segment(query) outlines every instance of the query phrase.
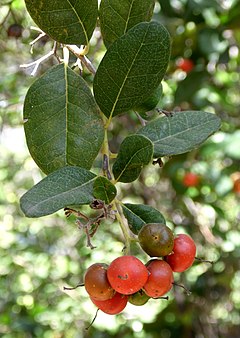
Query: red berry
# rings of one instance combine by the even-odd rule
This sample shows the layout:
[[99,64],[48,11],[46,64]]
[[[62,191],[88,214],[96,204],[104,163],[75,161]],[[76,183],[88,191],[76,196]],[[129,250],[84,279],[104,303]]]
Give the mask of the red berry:
[[198,185],[200,181],[200,180],[199,176],[194,173],[190,172],[188,172],[184,175],[183,180],[183,185],[187,187],[194,187]]
[[103,263],[96,263],[92,265],[87,269],[87,270],[84,277],[84,282],[85,288],[89,295],[93,298],[97,300],[106,300],[111,298],[114,296],[115,292],[109,283],[108,279],[107,278],[107,271],[108,265]]
[[10,26],[9,27],[7,31],[8,37],[20,38],[22,35],[22,31],[23,29],[21,25],[15,23]]
[[174,280],[172,270],[168,263],[162,260],[154,259],[149,261],[146,265],[149,272],[149,277],[143,288],[145,292],[148,296],[153,298],[157,298],[167,293],[172,288],[172,284]]
[[97,300],[90,297],[90,298],[95,305],[102,311],[110,315],[114,315],[120,313],[126,306],[128,301],[128,297],[119,293],[115,293],[115,295],[110,299],[103,301]]
[[171,267],[174,272],[182,272],[186,270],[192,265],[195,258],[196,252],[196,246],[193,240],[190,236],[183,234],[179,234],[174,240],[174,245],[172,254],[166,256],[165,259]]
[[193,69],[194,65],[193,61],[190,59],[186,59],[182,58],[177,61],[177,67],[183,71],[185,71],[187,73],[191,71]]
[[239,194],[240,192],[240,179],[238,179],[234,181],[233,189],[235,193]]
[[233,190],[238,196],[240,193],[240,172],[238,171],[234,172],[233,172],[230,177],[231,177],[233,184]]
[[136,292],[140,290],[146,282],[148,278],[148,271],[146,267],[139,259],[134,256],[129,256],[125,255],[127,256],[122,256],[115,259],[109,266],[107,271],[107,275],[109,282],[114,290],[122,294],[128,295]]

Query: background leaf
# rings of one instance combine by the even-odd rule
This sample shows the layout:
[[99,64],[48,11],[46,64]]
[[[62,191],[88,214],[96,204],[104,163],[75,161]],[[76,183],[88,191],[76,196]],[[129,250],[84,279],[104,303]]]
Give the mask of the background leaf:
[[49,173],[63,166],[69,165],[82,167],[90,169],[94,160],[98,153],[103,141],[104,134],[104,130],[97,106],[89,88],[83,79],[68,67],[62,64],[53,67],[49,70],[31,86],[27,93],[24,105],[24,118],[25,122],[24,126],[28,147],[31,154],[36,163],[45,173]]
[[26,217],[39,217],[51,214],[66,206],[88,204],[94,199],[93,194],[93,186],[96,175],[86,169],[75,167],[69,167],[71,166],[61,168],[50,174],[33,187],[20,198],[20,206]]
[[87,45],[91,37],[95,27],[98,13],[98,0],[55,0],[25,0],[26,6],[29,13],[37,25],[47,34],[56,41],[66,44],[78,44]]
[[98,176],[100,177],[97,177],[94,183],[94,189],[93,194],[96,199],[99,199],[103,201],[107,204],[111,203],[111,201],[115,198],[117,191],[115,186],[106,178],[102,176]]
[[158,210],[150,206],[142,204],[134,204],[126,203],[122,205],[123,212],[128,222],[130,228],[133,233],[138,234],[138,233],[144,224],[155,223],[159,223],[166,224],[165,218],[163,216]]
[[94,94],[97,102],[104,114],[109,117],[125,112],[145,101],[159,85],[166,71],[170,55],[170,37],[168,31],[160,24],[156,22],[152,22],[148,23],[144,22],[135,26],[113,43],[109,48],[101,62],[96,73],[93,84]]
[[194,99],[200,88],[202,88],[201,85],[204,86],[204,84],[210,77],[208,72],[206,71],[199,71],[195,70],[195,71],[190,72],[187,77],[183,80],[179,82],[175,93],[175,100],[176,104],[180,104],[183,102],[193,102]]
[[195,148],[205,141],[206,139],[220,128],[221,122],[220,118],[214,114],[201,111],[185,111],[176,113],[171,117],[161,117],[150,122],[136,133],[147,136],[154,144],[154,157],[158,157],[181,154],[189,151]]
[[144,21],[150,21],[151,17],[152,17],[155,1],[153,0],[102,0],[100,5],[99,14],[100,23],[101,31],[104,43],[107,48],[110,45],[118,38],[123,35],[131,28],[137,24]]
[[153,145],[151,141],[147,138],[141,135],[133,135],[126,137],[120,146],[120,149],[116,160],[113,166],[113,173],[116,180],[122,182],[131,182],[138,178],[142,169],[144,165],[146,165],[151,161],[153,153]]

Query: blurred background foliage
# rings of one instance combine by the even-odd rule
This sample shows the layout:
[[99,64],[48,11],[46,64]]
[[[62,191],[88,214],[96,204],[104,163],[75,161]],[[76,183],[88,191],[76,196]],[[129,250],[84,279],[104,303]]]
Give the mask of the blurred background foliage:
[[[170,227],[177,233],[184,232],[190,234],[196,242],[198,257],[216,262],[212,265],[196,261],[191,269],[184,273],[175,275],[175,279],[193,292],[188,297],[182,289],[176,287],[169,294],[169,301],[150,300],[145,306],[137,307],[129,304],[121,315],[109,316],[99,312],[93,327],[85,331],[95,314],[95,308],[89,301],[85,291],[81,288],[71,291],[63,291],[63,286],[73,286],[82,281],[84,271],[94,262],[108,262],[120,255],[123,247],[121,230],[116,223],[106,222],[99,230],[93,241],[97,248],[91,251],[86,245],[86,238],[77,228],[72,218],[66,219],[62,211],[50,216],[37,219],[25,219],[19,208],[19,197],[43,177],[28,153],[23,133],[22,106],[27,89],[36,77],[30,77],[31,69],[18,67],[46,54],[54,43],[45,37],[37,42],[31,55],[29,43],[38,36],[38,32],[30,27],[34,25],[26,11],[23,0],[0,0],[0,181],[0,336],[6,338],[41,337],[45,338],[120,337],[156,338],[183,337],[213,338],[218,337],[239,338],[240,316],[240,170],[240,56],[239,52],[240,36],[240,2],[236,0],[156,0],[154,20],[159,20],[168,28],[173,40],[171,61],[163,85],[163,97],[158,107],[169,111],[180,110],[203,110],[215,113],[222,118],[222,128],[198,149],[190,153],[163,159],[164,167],[150,166],[143,171],[139,180],[129,184],[122,184],[119,188],[120,197],[126,202],[145,203],[157,208],[164,214]],[[115,126],[111,131],[111,148],[116,151],[123,137],[141,126],[135,115],[116,117]],[[96,29],[89,56],[96,67],[105,50]],[[184,186],[183,179],[188,171],[197,174],[200,182],[195,186]],[[38,68],[37,77],[58,61],[49,59]],[[137,248],[133,248],[133,253],[144,261],[149,258]],[[90,84],[93,76],[86,70],[84,77]]]

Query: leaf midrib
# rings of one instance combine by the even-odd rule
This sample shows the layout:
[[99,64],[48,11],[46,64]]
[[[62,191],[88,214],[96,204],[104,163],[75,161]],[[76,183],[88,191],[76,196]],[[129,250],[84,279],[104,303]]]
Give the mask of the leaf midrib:
[[213,118],[212,120],[208,120],[206,123],[200,124],[196,126],[192,127],[194,128],[189,128],[185,129],[180,132],[174,134],[170,134],[166,137],[159,139],[155,140],[157,141],[151,141],[155,144],[160,143],[158,142],[164,141],[168,139],[174,137],[172,136],[176,136],[186,133],[188,131],[193,130],[197,128],[199,128],[199,126],[203,126],[208,124],[210,122],[214,122]]
[[71,193],[80,188],[84,187],[89,184],[93,182],[96,178],[97,177],[93,177],[93,178],[81,185],[69,190],[63,192],[55,195],[45,199],[43,200],[45,201],[39,202],[27,210],[29,214],[29,211],[33,211],[38,210],[38,207],[56,198],[56,196],[60,197],[67,193]]
[[[122,84],[120,88],[117,96],[114,103],[111,111],[109,117],[109,121],[111,120],[113,113],[118,102],[118,100],[120,96],[126,82],[128,78],[128,76],[130,72],[131,71],[135,61],[143,45],[143,43],[142,41],[137,52],[132,62],[130,67],[129,68]],[[142,40],[143,41],[144,41],[146,36],[149,29],[149,27],[147,27],[147,29]]]
[[132,2],[130,6],[126,22],[124,30],[124,35],[126,33],[128,25],[130,19],[130,15],[132,10],[133,4],[135,1],[136,0],[132,0]]
[[64,153],[65,160],[66,165],[67,163],[67,156],[68,134],[68,83],[67,70],[67,66],[68,65],[64,64],[65,83],[65,89],[66,105],[66,115],[65,136],[65,155]]
[[79,22],[82,27],[86,40],[86,44],[88,45],[88,38],[86,30],[82,21],[75,9],[73,5],[71,4],[69,0],[67,0],[68,3],[74,12],[79,21]]

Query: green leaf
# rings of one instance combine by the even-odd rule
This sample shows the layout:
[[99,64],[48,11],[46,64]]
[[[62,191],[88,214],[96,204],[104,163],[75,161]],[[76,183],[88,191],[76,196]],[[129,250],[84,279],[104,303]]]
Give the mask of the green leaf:
[[162,95],[162,84],[160,84],[154,91],[142,104],[137,107],[134,107],[134,110],[138,112],[141,116],[143,118],[148,119],[148,115],[146,113],[154,109],[158,104]]
[[111,201],[115,198],[117,191],[115,186],[106,178],[102,176],[98,176],[94,182],[94,185],[93,190],[94,188],[93,194],[96,199],[99,199],[103,201],[107,204],[111,203]]
[[93,187],[96,175],[85,169],[77,167],[69,167],[71,166],[61,168],[50,174],[34,186],[20,198],[20,206],[22,210],[27,217],[39,217],[51,214],[67,206],[75,205],[88,204],[94,199],[93,194]]
[[115,115],[125,112],[137,106],[146,100],[159,85],[166,71],[168,65],[170,54],[170,36],[168,32],[160,23],[154,22],[145,22],[137,25],[132,28],[124,35],[115,41],[109,48],[102,60],[99,66],[94,79],[93,87],[96,100],[103,113],[110,118]]
[[154,157],[156,158],[184,153],[196,148],[221,127],[221,119],[214,114],[201,111],[186,111],[184,112],[177,112],[171,117],[160,117],[150,122],[136,133],[147,137],[154,143]]
[[117,158],[113,166],[113,173],[116,181],[125,182],[125,183],[134,181],[140,175],[141,169],[151,161],[153,154],[153,145],[151,141],[147,137],[140,135],[132,135],[125,138],[121,145]]
[[150,21],[153,14],[153,12],[155,1],[153,0],[102,0],[100,5],[99,14],[100,23],[101,31],[104,43],[108,47],[117,39],[121,36],[125,34],[128,30],[137,24],[146,21]]
[[96,24],[98,13],[98,0],[40,0],[25,0],[26,6],[29,13],[37,25],[48,35],[53,39],[64,44],[79,44],[86,45],[88,44],[94,30]]
[[142,204],[132,204],[126,203],[122,205],[123,212],[128,222],[130,228],[133,233],[138,234],[138,233],[144,224],[155,223],[161,223],[166,224],[165,218],[163,216],[158,210],[150,206]]
[[176,90],[175,95],[174,101],[176,105],[180,104],[183,102],[194,102],[194,98],[196,97],[196,93],[201,89],[207,81],[209,81],[210,76],[208,72],[206,71],[201,71],[195,70],[190,72],[184,80],[179,82]]
[[90,169],[99,151],[103,141],[104,135],[104,130],[102,121],[100,117],[98,108],[89,88],[83,79],[68,67],[62,64],[53,67],[49,70],[30,87],[26,96],[24,106],[24,128],[26,136],[28,148],[33,158],[39,167],[47,174],[59,168],[67,165],[85,167],[83,168]]

